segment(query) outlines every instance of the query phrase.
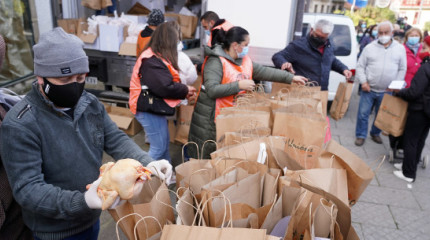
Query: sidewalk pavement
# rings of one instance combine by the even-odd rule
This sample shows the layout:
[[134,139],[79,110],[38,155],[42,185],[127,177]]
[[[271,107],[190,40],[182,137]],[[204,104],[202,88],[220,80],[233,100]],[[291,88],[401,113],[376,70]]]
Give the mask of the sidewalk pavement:
[[[358,201],[352,208],[352,223],[361,240],[398,240],[410,239],[425,240],[430,240],[430,167],[423,169],[419,166],[416,180],[409,189],[406,182],[397,178],[393,174],[394,166],[386,159],[376,173],[375,177]],[[383,144],[376,144],[368,137],[364,145],[360,147],[354,146],[355,136],[355,127],[359,98],[355,87],[351,100],[349,109],[344,118],[336,122],[330,118],[332,138],[364,160],[374,170],[384,155],[388,155],[389,147],[388,137],[382,135]],[[117,239],[115,231],[115,223],[107,211],[103,211],[101,218],[101,228],[99,238],[104,240]],[[170,144],[170,150],[174,165],[181,163],[181,146],[174,144]],[[148,151],[148,145],[144,145],[144,136],[143,131],[132,138],[145,150]],[[422,156],[430,155],[430,141],[428,138]],[[110,161],[110,157],[105,154],[104,161]],[[370,118],[369,125],[373,123],[374,113]],[[126,239],[124,235],[120,234],[121,239]]]

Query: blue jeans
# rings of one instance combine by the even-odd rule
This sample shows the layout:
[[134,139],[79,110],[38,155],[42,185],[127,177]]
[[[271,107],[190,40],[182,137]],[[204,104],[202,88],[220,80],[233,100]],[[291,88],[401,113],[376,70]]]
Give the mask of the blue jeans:
[[[366,138],[368,129],[368,120],[373,108],[375,109],[375,113],[377,114],[385,92],[380,93],[371,91],[369,92],[361,91],[358,113],[357,112],[356,134],[356,138]],[[370,134],[373,135],[378,136],[382,131],[376,127],[373,122]]]
[[155,160],[165,159],[171,161],[169,150],[169,143],[170,139],[167,120],[165,116],[154,114],[147,112],[137,112],[135,116],[136,118],[143,127],[146,135],[148,138],[150,144],[149,153],[148,151],[149,156]]
[[[97,240],[100,228],[100,220],[98,220],[94,225],[80,233],[74,235],[63,239],[64,240]],[[33,236],[35,240],[40,240],[42,239],[35,237],[37,236]]]

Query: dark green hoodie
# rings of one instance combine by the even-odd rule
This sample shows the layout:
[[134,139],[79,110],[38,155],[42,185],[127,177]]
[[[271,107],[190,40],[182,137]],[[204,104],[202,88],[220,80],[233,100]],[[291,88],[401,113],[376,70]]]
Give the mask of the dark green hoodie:
[[[216,130],[214,121],[215,115],[215,99],[238,94],[240,91],[237,81],[226,84],[221,84],[223,73],[223,69],[221,61],[219,57],[222,56],[232,63],[240,66],[243,63],[241,58],[234,60],[224,51],[220,45],[217,45],[212,49],[205,47],[205,54],[207,58],[203,72],[204,77],[201,90],[194,111],[191,123],[189,135],[189,141],[196,142],[201,149],[203,143],[207,140],[216,140]],[[285,83],[291,83],[292,79],[294,75],[286,71],[268,67],[253,63],[253,80],[278,82]],[[215,146],[207,146],[212,144],[206,144],[205,155],[203,158],[210,158],[209,154],[215,150]],[[190,147],[189,150],[190,157],[197,157],[195,149]]]

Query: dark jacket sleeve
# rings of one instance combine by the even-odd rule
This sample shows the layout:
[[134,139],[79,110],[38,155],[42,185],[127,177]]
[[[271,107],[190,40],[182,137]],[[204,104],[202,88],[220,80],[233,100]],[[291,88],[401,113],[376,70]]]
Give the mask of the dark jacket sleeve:
[[338,73],[343,75],[343,71],[348,69],[349,68],[340,61],[340,60],[335,57],[334,58],[334,59],[332,63],[331,70],[336,71]]
[[294,47],[294,43],[290,43],[286,48],[280,51],[272,56],[272,61],[277,68],[281,68],[282,64],[286,62],[294,63],[294,58],[295,52]]
[[154,56],[150,58],[143,60],[140,70],[141,76],[141,83],[147,86],[151,91],[155,95],[162,98],[177,99],[183,99],[187,96],[188,92],[188,87],[182,83],[178,83],[173,81],[173,77],[170,72],[166,65],[159,59]]
[[420,97],[423,96],[424,92],[429,88],[430,68],[430,64],[426,63],[426,64],[421,66],[413,78],[411,82],[411,86],[409,88],[400,90],[396,95],[404,99],[409,102],[415,100]]

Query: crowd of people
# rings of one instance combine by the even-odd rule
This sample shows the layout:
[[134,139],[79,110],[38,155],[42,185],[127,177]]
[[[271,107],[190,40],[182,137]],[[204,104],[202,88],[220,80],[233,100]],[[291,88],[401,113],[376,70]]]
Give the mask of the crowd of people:
[[[95,190],[100,182],[99,169],[102,164],[103,151],[115,159],[130,158],[136,159],[149,168],[162,179],[170,180],[173,176],[169,146],[169,133],[166,118],[174,114],[176,107],[188,99],[196,102],[190,126],[189,139],[201,147],[206,140],[216,140],[215,120],[221,108],[233,106],[236,95],[255,89],[255,81],[260,80],[303,85],[310,79],[317,82],[323,91],[328,89],[330,71],[336,71],[351,80],[352,73],[334,54],[329,37],[333,30],[333,23],[323,19],[318,21],[307,35],[288,44],[284,49],[273,55],[273,63],[277,68],[266,67],[253,62],[247,54],[251,37],[247,30],[222,19],[215,12],[206,12],[200,20],[209,40],[205,49],[205,60],[201,67],[202,81],[200,90],[191,86],[197,78],[196,67],[182,51],[181,27],[175,22],[165,22],[161,11],[155,8],[149,16],[148,25],[139,36],[136,61],[131,78],[129,103],[130,109],[143,127],[150,145],[149,152],[145,152],[110,120],[104,107],[95,96],[84,90],[85,76],[89,71],[88,58],[83,49],[83,43],[75,36],[66,33],[59,27],[41,35],[39,42],[34,47],[34,73],[37,78],[28,94],[1,118],[1,161],[0,176],[7,174],[9,191],[22,209],[22,219],[31,232],[21,231],[37,239],[97,239],[100,225],[101,202]],[[395,176],[409,182],[415,181],[417,167],[430,127],[430,37],[424,37],[419,29],[411,28],[405,32],[405,40],[403,44],[394,39],[394,25],[387,21],[367,28],[360,40],[360,53],[356,70],[356,79],[361,85],[361,94],[357,119],[355,144],[362,147],[367,137],[369,116],[373,110],[378,111],[384,94],[391,93],[409,102],[408,117],[403,138],[390,137],[391,147],[404,152],[403,165],[396,164]],[[387,91],[390,81],[404,79],[407,83],[406,88],[399,91]],[[382,144],[381,130],[373,125],[370,131],[371,140]],[[187,155],[197,158],[197,152],[189,148]],[[216,148],[212,146],[205,150],[206,157]],[[93,187],[86,191],[88,183],[93,183]],[[3,212],[15,210],[7,207]]]
[[[363,146],[367,135],[369,114],[374,110],[378,112],[384,94],[392,94],[408,101],[408,114],[403,136],[397,137],[389,135],[390,147],[394,157],[399,159],[403,159],[403,163],[395,163],[394,167],[398,170],[394,171],[395,176],[408,182],[415,182],[417,167],[422,157],[422,153],[430,127],[430,89],[428,69],[430,38],[418,28],[410,26],[405,18],[401,29],[387,21],[368,27],[363,36],[359,39],[360,49],[356,70],[356,78],[361,84],[361,93],[357,120],[355,145]],[[380,135],[381,131],[373,124],[370,131],[371,139],[378,144],[383,143]],[[388,89],[392,80],[405,80],[405,88],[400,90],[392,90]]]

